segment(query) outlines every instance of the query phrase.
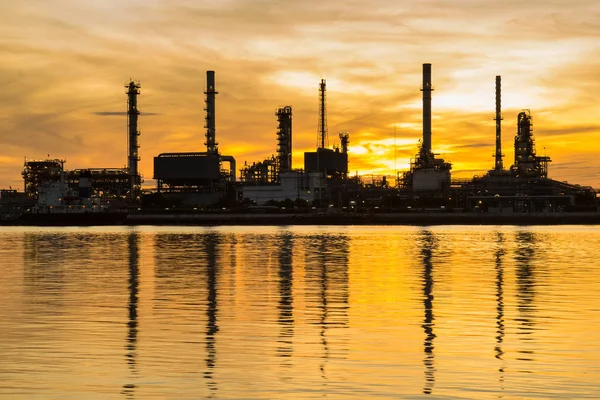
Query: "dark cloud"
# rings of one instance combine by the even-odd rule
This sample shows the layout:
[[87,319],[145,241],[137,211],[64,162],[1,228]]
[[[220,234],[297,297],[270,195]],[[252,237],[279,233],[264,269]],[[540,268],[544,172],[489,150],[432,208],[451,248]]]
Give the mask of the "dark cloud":
[[453,146],[453,148],[458,149],[480,148],[492,147],[496,146],[494,144],[486,143],[469,143],[471,144],[466,144]]
[[576,135],[580,136],[583,134],[595,133],[600,136],[600,125],[592,125],[590,126],[570,126],[555,128],[546,128],[546,127],[536,130],[536,135],[539,135],[541,137],[548,136],[571,135]]
[[[123,111],[99,111],[97,112],[93,112],[92,114],[99,116],[127,116],[127,112]],[[140,112],[140,115],[147,116],[151,116],[160,115],[159,113],[149,112]]]

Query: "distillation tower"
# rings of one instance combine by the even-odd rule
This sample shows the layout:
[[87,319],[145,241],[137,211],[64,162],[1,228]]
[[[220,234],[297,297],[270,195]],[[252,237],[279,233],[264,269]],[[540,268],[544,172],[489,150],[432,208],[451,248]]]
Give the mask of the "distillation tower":
[[278,123],[277,140],[278,166],[277,177],[281,173],[291,172],[292,168],[292,106],[284,106],[286,107],[279,108],[275,114],[277,117]]
[[271,157],[258,162],[254,162],[250,165],[245,164],[241,171],[241,182],[248,184],[275,184],[281,182],[281,173],[292,172],[292,106],[285,106],[278,109],[275,113],[278,122],[277,137],[277,156],[272,155]]
[[536,153],[532,120],[529,110],[523,110],[518,114],[517,121],[517,135],[515,136],[514,149],[515,150],[514,163],[511,170],[516,177],[524,177],[547,178],[548,170],[548,164],[552,160],[547,156],[537,156]]

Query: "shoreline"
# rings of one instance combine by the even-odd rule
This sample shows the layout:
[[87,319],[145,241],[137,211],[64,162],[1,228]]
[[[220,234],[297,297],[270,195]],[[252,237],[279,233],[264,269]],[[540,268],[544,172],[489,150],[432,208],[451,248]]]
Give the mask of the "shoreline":
[[375,225],[593,225],[600,224],[600,212],[583,212],[579,213],[527,213],[499,214],[477,213],[391,213],[369,214],[253,214],[133,214],[127,215],[124,225],[196,225],[200,226],[233,225]]
[[133,226],[139,225],[174,226],[279,226],[302,225],[329,225],[333,226],[348,225],[409,225],[417,226],[440,225],[592,225],[600,225],[600,212],[540,213],[466,213],[436,212],[415,212],[413,213],[374,213],[368,214],[346,213],[310,213],[306,214],[298,213],[134,213],[128,214],[124,213],[54,214],[27,215],[27,217],[0,221],[0,225],[23,226]]

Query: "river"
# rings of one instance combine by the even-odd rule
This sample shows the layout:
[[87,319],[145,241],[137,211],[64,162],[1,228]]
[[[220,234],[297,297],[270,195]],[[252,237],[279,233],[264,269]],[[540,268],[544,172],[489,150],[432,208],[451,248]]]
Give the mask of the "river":
[[514,399],[529,398],[597,398],[600,388],[600,271],[600,226],[448,226],[414,227],[403,226],[175,227],[136,227],[39,228],[0,227],[0,399],[201,399],[420,398]]

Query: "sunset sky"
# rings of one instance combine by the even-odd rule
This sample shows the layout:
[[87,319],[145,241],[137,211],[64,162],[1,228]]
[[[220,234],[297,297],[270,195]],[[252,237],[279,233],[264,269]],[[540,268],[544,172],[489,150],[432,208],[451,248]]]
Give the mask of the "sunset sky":
[[204,151],[204,94],[206,70],[216,70],[217,102],[217,140],[221,154],[235,156],[238,166],[272,156],[276,150],[276,108],[289,104],[293,109],[293,165],[302,168],[303,152],[315,149],[317,140],[318,82],[327,79],[329,144],[339,144],[338,132],[350,133],[350,171],[362,174],[394,175],[394,125],[396,129],[397,170],[406,170],[421,136],[421,64],[432,63],[433,97],[433,150],[453,165],[453,177],[463,179],[493,168],[494,136],[494,76],[502,75],[503,145],[505,167],[512,165],[517,113],[523,109],[531,109],[538,154],[551,156],[549,177],[600,188],[600,3],[596,0],[532,0],[526,1],[440,0],[424,1],[390,0],[269,1],[261,0],[4,0],[0,3],[0,188],[22,188],[21,172],[24,158],[65,158],[67,169],[94,167],[116,168],[126,166],[127,140],[125,83],[131,78],[140,82],[141,170],[147,185],[152,183],[153,157],[163,152]]

